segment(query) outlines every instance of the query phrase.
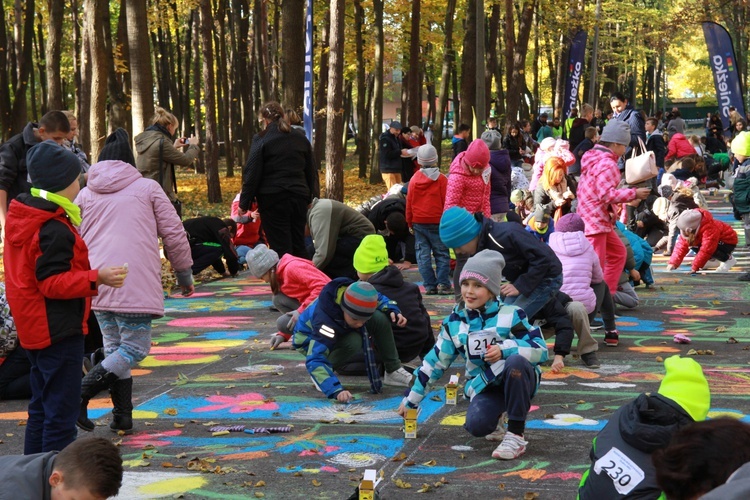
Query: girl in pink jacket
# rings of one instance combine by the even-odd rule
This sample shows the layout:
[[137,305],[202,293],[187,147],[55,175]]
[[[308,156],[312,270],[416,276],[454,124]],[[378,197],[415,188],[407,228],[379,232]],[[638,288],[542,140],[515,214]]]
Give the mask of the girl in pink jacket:
[[259,244],[245,256],[249,270],[252,275],[270,284],[273,296],[273,304],[283,315],[278,318],[277,323],[278,333],[273,335],[271,339],[271,348],[274,349],[284,342],[289,340],[300,313],[319,297],[320,292],[331,279],[321,271],[309,260],[286,254],[279,258],[277,253],[263,244]]
[[482,212],[486,218],[491,218],[490,195],[491,188],[490,181],[491,176],[490,153],[486,143],[480,139],[476,139],[469,146],[467,150],[457,155],[451,164],[449,172],[444,211],[454,206],[460,206],[472,213]]
[[91,369],[82,381],[81,408],[77,426],[91,432],[95,426],[87,417],[87,402],[103,389],[110,388],[113,405],[111,430],[128,433],[132,432],[132,384],[131,369],[149,354],[151,343],[151,321],[164,315],[164,297],[161,279],[160,237],[163,242],[165,253],[169,258],[184,296],[190,296],[194,291],[191,271],[192,261],[190,247],[180,219],[166,194],[157,181],[144,178],[135,167],[128,134],[119,128],[108,138],[96,164],[89,169],[87,186],[79,194],[75,201],[81,208],[82,220],[80,232],[88,247],[90,263],[97,268],[114,264],[127,266],[128,276],[122,288],[103,287],[93,300],[92,307],[102,330],[105,358]]

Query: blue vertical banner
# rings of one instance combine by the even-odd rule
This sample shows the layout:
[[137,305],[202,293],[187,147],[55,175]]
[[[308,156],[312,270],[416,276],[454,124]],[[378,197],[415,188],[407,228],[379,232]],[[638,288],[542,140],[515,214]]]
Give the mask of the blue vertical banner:
[[308,0],[307,4],[305,43],[304,91],[303,102],[303,124],[307,138],[312,144],[313,136],[313,106],[312,102],[313,86],[313,25],[312,21],[313,7],[313,0]]
[[710,63],[713,73],[716,94],[723,127],[726,132],[730,127],[729,107],[734,106],[741,117],[745,118],[745,110],[740,77],[737,66],[731,37],[724,27],[713,22],[703,22],[702,26],[709,54]]
[[583,72],[587,33],[583,30],[579,30],[573,38],[570,49],[564,91],[564,96],[562,114],[563,121],[569,118],[571,110],[577,106],[579,94],[579,86]]

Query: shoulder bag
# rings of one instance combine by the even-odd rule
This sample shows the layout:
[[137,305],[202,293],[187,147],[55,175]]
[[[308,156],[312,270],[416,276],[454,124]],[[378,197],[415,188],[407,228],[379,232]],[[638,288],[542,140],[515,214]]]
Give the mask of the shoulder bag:
[[636,148],[632,148],[631,157],[625,160],[625,179],[627,184],[632,185],[638,184],[658,176],[658,170],[654,153],[647,150],[643,141],[639,136],[639,145],[641,153],[636,155]]

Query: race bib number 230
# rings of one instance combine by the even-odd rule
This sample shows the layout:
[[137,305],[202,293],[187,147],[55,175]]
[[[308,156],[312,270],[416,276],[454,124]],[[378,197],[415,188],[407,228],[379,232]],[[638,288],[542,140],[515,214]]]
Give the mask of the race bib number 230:
[[594,463],[594,471],[598,474],[605,473],[612,479],[615,489],[622,495],[627,495],[640,483],[644,480],[645,475],[642,469],[616,447],[613,446],[611,450]]

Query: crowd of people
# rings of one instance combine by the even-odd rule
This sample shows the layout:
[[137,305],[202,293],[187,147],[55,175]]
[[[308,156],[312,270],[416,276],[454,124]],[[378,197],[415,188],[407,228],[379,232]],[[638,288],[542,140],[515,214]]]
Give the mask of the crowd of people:
[[[417,408],[430,388],[460,355],[466,362],[467,432],[499,443],[491,456],[510,461],[526,453],[525,421],[541,380],[540,364],[548,363],[552,372],[562,371],[577,336],[576,352],[587,369],[599,369],[597,330],[603,330],[603,345],[618,347],[617,313],[638,307],[637,287],[654,285],[651,263],[655,251],[671,256],[666,270],[676,270],[691,253],[690,273],[712,268],[725,273],[736,263],[737,232],[710,212],[700,189],[732,179],[734,215],[743,220],[746,246],[750,241],[750,133],[740,130],[729,140],[707,120],[705,140],[690,141],[678,110],[665,125],[659,117],[645,117],[619,92],[610,96],[611,116],[586,103],[563,121],[541,113],[536,120],[509,124],[503,134],[494,118],[480,137],[470,140],[471,128],[461,124],[451,142],[453,156],[445,176],[428,132],[393,121],[380,138],[380,168],[388,193],[356,208],[321,197],[311,149],[294,113],[271,101],[260,108],[263,130],[253,138],[240,189],[232,203],[230,218],[198,217],[182,221],[174,165],[189,165],[198,153],[199,139],[180,137],[175,116],[157,108],[150,127],[135,137],[136,156],[124,129],[111,134],[93,165],[74,140],[75,116],[54,110],[0,147],[0,222],[4,231],[6,281],[2,296],[4,324],[0,338],[0,398],[30,398],[24,453],[41,454],[62,450],[76,439],[75,427],[91,432],[95,426],[86,413],[90,399],[109,389],[113,406],[111,430],[132,433],[133,367],[149,354],[152,320],[164,314],[159,240],[185,297],[194,293],[193,276],[211,266],[224,277],[236,276],[243,267],[269,285],[278,318],[269,346],[274,350],[287,342],[305,357],[305,366],[316,388],[326,397],[345,404],[354,398],[338,375],[367,375],[372,394],[381,393],[384,385],[407,388],[398,413]],[[666,375],[657,395],[645,394],[621,408],[598,437],[591,452],[592,467],[581,480],[580,498],[613,498],[637,492],[676,491],[669,483],[692,466],[673,447],[692,446],[690,430],[705,421],[711,394],[699,364],[675,356],[665,361]],[[456,304],[435,335],[421,293],[454,297]],[[627,159],[652,151],[659,172],[632,185],[626,183]],[[708,492],[730,476],[716,474],[690,491]],[[416,264],[423,288],[404,279],[403,271]],[[83,340],[89,329],[100,332],[100,346]],[[717,139],[729,153],[712,151]],[[552,354],[544,340],[554,335]]]

